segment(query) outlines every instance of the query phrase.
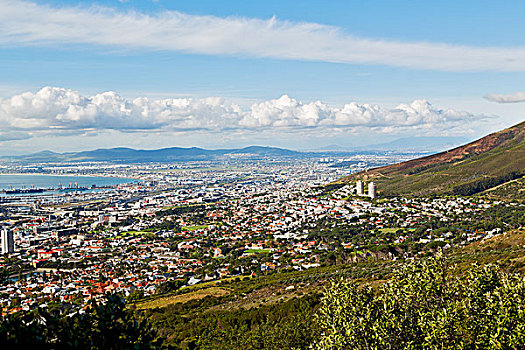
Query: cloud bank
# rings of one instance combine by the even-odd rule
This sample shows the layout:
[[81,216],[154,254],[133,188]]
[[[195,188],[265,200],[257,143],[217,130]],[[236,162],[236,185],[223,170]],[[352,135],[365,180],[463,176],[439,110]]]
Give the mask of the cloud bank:
[[407,42],[359,38],[346,33],[338,27],[313,23],[291,22],[273,18],[266,20],[253,18],[204,16],[192,15],[174,11],[166,11],[152,15],[132,11],[120,12],[111,8],[97,6],[85,7],[55,7],[27,1],[0,0],[0,45],[88,44],[131,49],[145,49],[214,55],[231,55],[264,58],[317,61],[356,64],[371,64],[448,71],[525,71],[525,48],[481,47],[422,42]]
[[514,103],[525,102],[525,92],[517,92],[513,94],[489,94],[483,97],[486,99],[493,102],[502,103]]
[[441,130],[486,118],[486,116],[450,109],[438,109],[425,100],[415,100],[407,104],[401,104],[391,110],[370,104],[346,103],[341,107],[331,106],[319,101],[305,103],[284,95],[279,98],[253,103],[248,109],[215,97],[199,99],[186,98],[152,99],[142,97],[129,100],[112,91],[100,93],[92,96],[82,96],[79,92],[59,87],[45,87],[35,93],[27,92],[4,99],[0,99],[0,140],[21,139],[41,135],[67,135],[104,130],[116,130],[124,132],[188,132],[198,130],[211,133],[223,133],[227,131],[256,131],[271,130],[311,132],[365,128],[380,132],[390,132],[394,130]]

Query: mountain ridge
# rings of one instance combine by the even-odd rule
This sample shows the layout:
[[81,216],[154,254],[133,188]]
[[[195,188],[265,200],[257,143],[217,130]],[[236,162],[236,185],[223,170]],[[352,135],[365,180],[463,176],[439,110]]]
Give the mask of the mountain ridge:
[[102,148],[85,151],[60,153],[49,151],[43,151],[27,155],[7,157],[15,160],[31,162],[82,162],[95,161],[118,162],[161,162],[180,161],[203,160],[209,160],[229,155],[273,156],[281,157],[298,156],[306,155],[306,153],[276,147],[258,146],[250,146],[242,148],[222,149],[207,149],[196,147],[169,147],[165,148],[148,150],[142,149],[135,149],[126,147]]
[[482,192],[506,182],[518,179],[525,175],[525,121],[509,128],[492,133],[482,138],[458,147],[431,155],[395,164],[367,170],[351,175],[340,180],[342,182],[354,181],[360,179],[376,182],[378,193],[385,196],[406,195],[418,195],[449,194],[468,195]]

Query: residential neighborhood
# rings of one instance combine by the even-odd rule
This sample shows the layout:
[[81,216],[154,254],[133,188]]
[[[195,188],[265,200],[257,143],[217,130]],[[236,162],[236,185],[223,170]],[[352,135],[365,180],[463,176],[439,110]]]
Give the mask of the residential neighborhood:
[[[36,195],[1,196],[2,241],[13,245],[2,245],[0,303],[4,314],[41,307],[53,307],[60,303],[74,310],[85,308],[90,300],[101,300],[106,293],[119,292],[129,298],[158,294],[205,282],[240,276],[250,277],[285,270],[302,270],[333,264],[338,261],[357,262],[362,260],[408,258],[436,249],[447,249],[494,236],[516,227],[521,222],[496,223],[490,227],[480,226],[474,218],[511,206],[524,211],[523,204],[457,197],[423,198],[381,198],[381,187],[373,197],[365,189],[372,184],[361,183],[332,186],[320,186],[341,177],[342,169],[323,159],[319,161],[276,164],[270,160],[210,168],[210,164],[187,164],[159,169],[152,165],[99,167],[97,174],[132,179],[121,184],[100,188],[80,189],[59,193],[51,191]],[[86,167],[82,170],[91,173],[95,167]]]

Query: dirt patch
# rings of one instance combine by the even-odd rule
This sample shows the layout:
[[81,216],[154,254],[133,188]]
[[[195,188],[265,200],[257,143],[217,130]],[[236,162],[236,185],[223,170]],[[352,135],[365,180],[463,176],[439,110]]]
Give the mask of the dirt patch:
[[193,292],[177,295],[162,297],[150,301],[142,302],[136,304],[136,308],[139,309],[162,308],[172,304],[189,302],[191,300],[202,299],[208,296],[222,297],[230,294],[230,291],[219,287],[211,287],[208,288],[197,290]]

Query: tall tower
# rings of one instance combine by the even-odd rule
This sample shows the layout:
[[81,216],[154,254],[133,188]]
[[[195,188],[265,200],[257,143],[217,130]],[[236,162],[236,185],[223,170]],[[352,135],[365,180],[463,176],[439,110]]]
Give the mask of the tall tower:
[[14,252],[14,239],[13,232],[9,230],[5,229],[2,229],[1,234],[1,240],[2,240],[1,244],[2,250],[2,254],[9,254]]
[[363,182],[360,180],[358,180],[356,185],[356,189],[357,195],[361,195],[360,196],[364,194],[364,189]]
[[373,199],[377,198],[376,197],[376,190],[374,182],[370,182],[368,186],[368,196]]

